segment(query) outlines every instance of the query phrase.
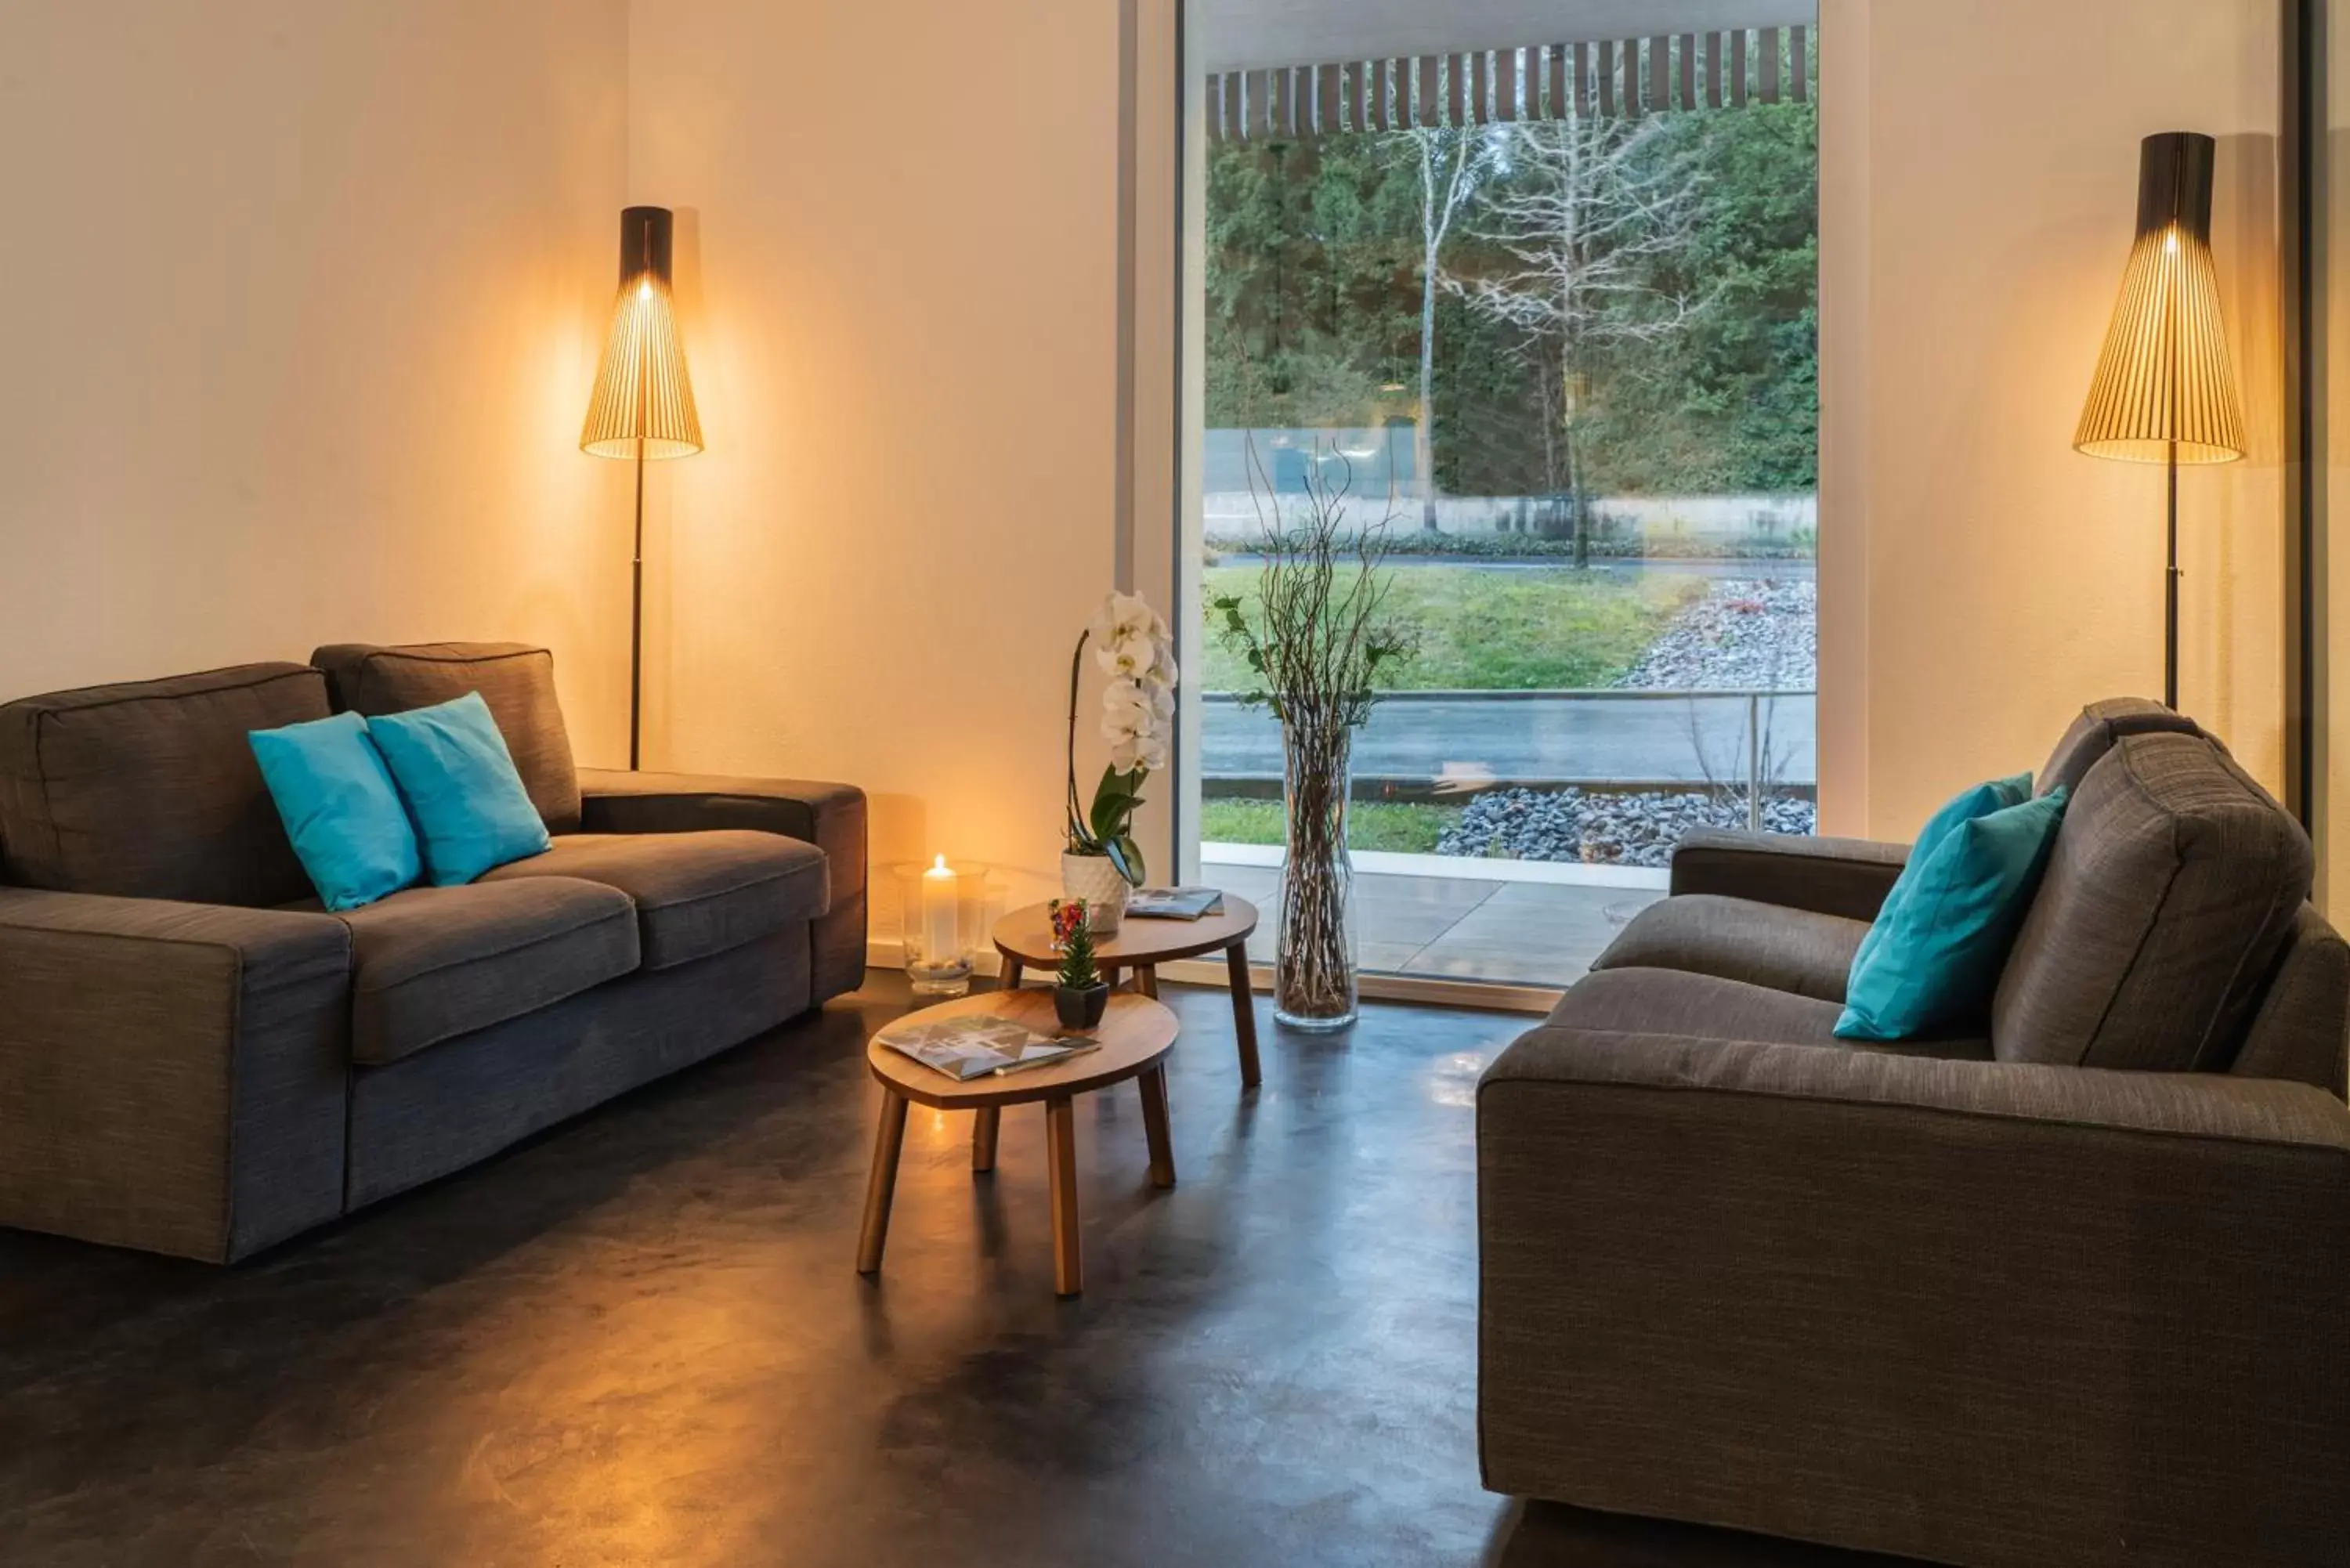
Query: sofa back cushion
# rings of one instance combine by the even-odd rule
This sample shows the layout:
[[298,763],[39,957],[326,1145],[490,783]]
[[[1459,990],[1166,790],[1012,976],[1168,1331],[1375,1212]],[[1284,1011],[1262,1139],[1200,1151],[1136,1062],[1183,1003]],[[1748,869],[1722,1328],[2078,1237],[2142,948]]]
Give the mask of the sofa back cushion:
[[2338,1099],[2350,1093],[2350,947],[2314,907],[2303,905],[2245,1039],[2229,1067],[2234,1075],[2309,1083],[2328,1090]]
[[2201,735],[2169,732],[2126,736],[2086,773],[2065,816],[2049,867],[2002,975],[1993,1007],[1992,1038],[1999,1059],[2129,1069],[2225,1071],[2236,1054],[2311,885],[2314,857],[2303,830],[2220,748]]
[[2203,732],[2192,720],[2158,702],[2140,698],[2119,698],[2097,701],[2085,706],[2068,727],[2037,776],[2035,793],[2043,795],[2061,786],[2077,793],[2089,770],[2122,739],[2134,734],[2165,732],[2197,734]]
[[517,644],[440,643],[393,647],[333,645],[315,650],[312,662],[327,673],[338,706],[370,717],[433,706],[477,691],[490,709],[534,805],[551,833],[577,832],[580,825],[581,799],[573,755],[555,688],[552,655],[546,649]]
[[70,892],[260,907],[303,898],[311,891],[247,742],[247,732],[325,718],[331,712],[324,677],[307,666],[274,663],[26,698],[0,708],[0,848],[8,879],[19,885]]

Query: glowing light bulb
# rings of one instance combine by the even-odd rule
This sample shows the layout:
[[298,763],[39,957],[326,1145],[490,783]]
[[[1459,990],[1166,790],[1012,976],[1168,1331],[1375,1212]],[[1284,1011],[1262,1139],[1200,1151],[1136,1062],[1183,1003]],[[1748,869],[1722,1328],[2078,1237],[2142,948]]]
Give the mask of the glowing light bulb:
[[2166,232],[2165,242],[2165,249],[2168,254],[2176,254],[2179,249],[2179,232],[2174,227]]
[[641,301],[651,300],[654,291],[650,276],[640,279],[636,296]]

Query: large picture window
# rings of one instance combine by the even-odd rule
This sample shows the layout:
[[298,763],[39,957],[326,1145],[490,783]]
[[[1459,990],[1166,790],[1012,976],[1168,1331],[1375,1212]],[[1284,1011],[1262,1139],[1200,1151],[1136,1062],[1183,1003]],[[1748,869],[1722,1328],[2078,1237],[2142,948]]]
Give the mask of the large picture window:
[[[1555,5],[1556,36],[1508,47],[1380,57],[1381,38],[1347,29],[1378,8],[1331,7],[1326,50],[1310,62],[1263,58],[1296,35],[1296,6],[1257,18],[1245,0],[1195,12],[1201,260],[1188,286],[1205,331],[1193,410],[1201,601],[1253,592],[1267,540],[1300,505],[1337,504],[1373,547],[1416,644],[1354,745],[1351,820],[1366,970],[1544,985],[1571,980],[1625,918],[1661,892],[1670,844],[1700,823],[1811,831],[1815,800],[1817,367],[1817,36],[1803,8],[1771,5],[1753,27],[1628,39],[1579,36],[1576,4]],[[1187,662],[1201,691],[1196,843],[1204,876],[1269,897],[1282,853],[1279,725],[1248,700],[1253,672],[1199,620]]]

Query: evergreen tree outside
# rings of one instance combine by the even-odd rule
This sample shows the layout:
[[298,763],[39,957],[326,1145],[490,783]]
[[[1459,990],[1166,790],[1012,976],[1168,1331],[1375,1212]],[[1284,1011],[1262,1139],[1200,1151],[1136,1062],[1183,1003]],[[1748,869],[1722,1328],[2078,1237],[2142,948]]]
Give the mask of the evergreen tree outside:
[[[1372,427],[1420,418],[1421,354],[1428,353],[1432,468],[1440,490],[1452,495],[1559,495],[1560,387],[1574,390],[1576,488],[1585,493],[1658,496],[1811,493],[1817,483],[1817,109],[1811,101],[1668,115],[1642,123],[1640,156],[1685,182],[1685,213],[1668,244],[1639,254],[1640,283],[1601,306],[1625,313],[1564,341],[1520,329],[1478,307],[1468,289],[1497,271],[1497,230],[1540,170],[1509,155],[1510,140],[1543,132],[1544,126],[1335,134],[1318,139],[1224,141],[1211,155],[1207,210],[1207,424],[1211,429]],[[1430,167],[1443,182],[1456,156],[1475,170],[1438,251],[1446,287],[1435,298],[1433,342],[1423,338]],[[1702,301],[1669,332],[1632,330],[1656,300]],[[1534,517],[1528,526],[1557,533],[1557,519]],[[1431,133],[1456,140],[1423,149]]]

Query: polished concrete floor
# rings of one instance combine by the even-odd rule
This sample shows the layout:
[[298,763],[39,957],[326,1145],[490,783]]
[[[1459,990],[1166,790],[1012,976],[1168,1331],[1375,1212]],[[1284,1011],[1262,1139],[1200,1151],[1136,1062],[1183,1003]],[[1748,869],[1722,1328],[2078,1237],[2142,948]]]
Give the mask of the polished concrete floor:
[[0,1564],[675,1565],[1310,1565],[1513,1564],[1514,1568],[1848,1568],[1863,1560],[1726,1535],[1512,1504],[1479,1490],[1473,1438],[1474,1220],[1472,1089],[1524,1018],[1377,1006],[1347,1039],[1267,1034],[1263,1086],[1240,1090],[1222,992],[1169,991],[1187,1026],[1170,1073],[1179,1187],[1149,1186],[1139,1100],[1124,1089],[1082,1103],[1077,1125],[1088,1288],[1073,1301],[1053,1297],[1040,1111],[1006,1115],[998,1173],[971,1175],[964,1119],[914,1113],[885,1269],[876,1283],[851,1269],[875,1101],[860,1055],[866,1032],[904,1006],[897,979],[469,1171],[229,1271],[0,1232]]

